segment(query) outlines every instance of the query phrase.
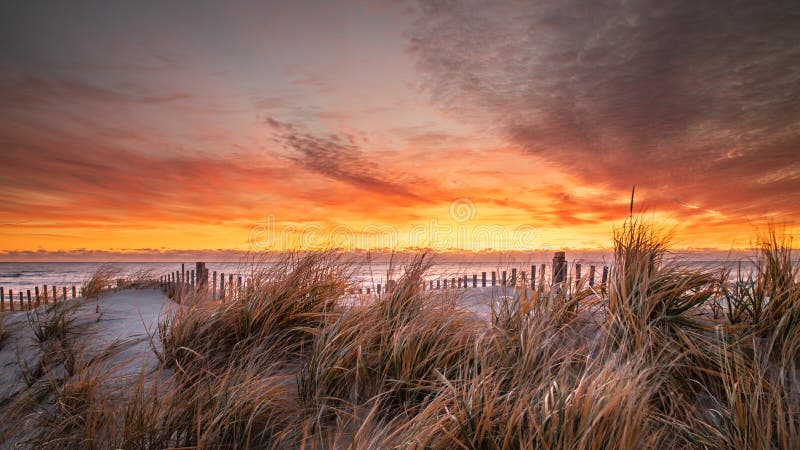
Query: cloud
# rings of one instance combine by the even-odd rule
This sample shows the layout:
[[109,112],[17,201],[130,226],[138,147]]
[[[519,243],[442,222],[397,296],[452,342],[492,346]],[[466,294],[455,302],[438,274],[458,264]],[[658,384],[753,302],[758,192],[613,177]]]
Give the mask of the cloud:
[[454,116],[486,128],[497,129],[516,145],[589,183],[599,182],[621,191],[635,183],[654,197],[679,198],[681,202],[752,215],[772,208],[796,215],[800,191],[798,172],[783,169],[800,163],[800,45],[800,5],[795,2],[652,1],[602,2],[587,0],[422,2],[417,5],[417,18],[411,33],[411,48],[433,104]]
[[401,183],[390,181],[388,177],[380,176],[380,171],[386,169],[375,163],[376,159],[368,156],[361,150],[359,141],[353,136],[345,133],[324,135],[317,135],[303,131],[295,125],[268,118],[266,122],[273,130],[277,142],[284,147],[293,151],[290,160],[305,169],[335,180],[343,182],[363,190],[401,198],[406,200],[421,201],[425,200]]

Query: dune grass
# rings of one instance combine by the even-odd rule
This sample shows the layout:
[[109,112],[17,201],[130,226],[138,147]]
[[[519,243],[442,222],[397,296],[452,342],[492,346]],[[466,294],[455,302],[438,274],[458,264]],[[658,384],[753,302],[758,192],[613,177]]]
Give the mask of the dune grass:
[[730,284],[722,272],[688,267],[669,254],[669,239],[633,216],[614,232],[614,265],[607,285],[566,290],[543,287],[534,292],[517,289],[513,298],[498,299],[488,321],[458,307],[452,292],[421,290],[423,278],[432,263],[425,254],[408,263],[392,289],[368,304],[345,306],[351,268],[341,255],[326,252],[286,256],[280,263],[255,269],[248,284],[222,303],[193,292],[162,318],[158,328],[160,369],[159,374],[142,374],[126,396],[112,395],[103,386],[113,383],[114,371],[100,362],[77,361],[71,375],[52,390],[59,401],[49,420],[56,424],[36,435],[35,443],[42,448],[390,448],[481,449],[800,448],[800,381],[797,364],[800,353],[800,297],[790,240],[773,231],[763,240],[753,277]]

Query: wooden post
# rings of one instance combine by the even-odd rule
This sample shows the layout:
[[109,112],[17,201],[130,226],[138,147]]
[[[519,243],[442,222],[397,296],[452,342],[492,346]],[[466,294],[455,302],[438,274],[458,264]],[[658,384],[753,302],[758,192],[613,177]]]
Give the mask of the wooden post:
[[240,292],[242,288],[242,277],[240,276],[238,276],[237,283],[237,288]]
[[516,268],[512,268],[512,273],[510,282],[511,286],[516,286],[517,278],[517,270]]
[[457,287],[460,288],[461,288],[461,277],[458,277],[457,280]]
[[440,281],[442,280],[438,280],[437,278],[436,283],[436,290],[441,289],[441,286]]
[[496,273],[497,272],[493,271],[491,273],[491,285],[493,288],[496,284]]
[[541,264],[540,267],[540,273],[539,278],[540,276],[540,282],[539,284],[541,288],[543,288],[545,284],[546,274],[546,264]]
[[381,284],[377,284],[376,289],[377,294],[380,295],[381,293]]
[[508,279],[507,278],[507,271],[503,270],[505,271],[502,271],[501,285],[503,286],[507,286]]
[[451,288],[455,289],[456,287],[456,280],[453,276],[453,278],[451,278]]
[[13,290],[11,289],[9,289],[9,293],[8,298],[9,296],[10,311],[14,311],[14,307]]
[[27,292],[27,299],[28,309],[32,309],[32,298],[30,289],[28,289]]
[[474,288],[478,287],[477,274],[473,274],[473,288]]
[[40,305],[40,294],[39,287],[37,286],[34,287],[35,303],[37,307]]
[[76,298],[76,287],[74,284],[72,287],[72,297],[73,299]]
[[234,298],[234,291],[233,274],[229,274],[228,278],[228,282],[229,298],[233,300]]
[[589,286],[594,286],[595,282],[595,274],[596,270],[595,265],[590,265],[589,272]]
[[605,266],[603,267],[602,278],[602,284],[605,285],[608,281],[609,270],[607,266]]
[[67,288],[65,285],[63,288],[63,300],[67,300]]
[[47,285],[43,285],[44,303],[47,304],[48,304],[48,287]]
[[525,290],[527,285],[526,272],[527,271],[521,271],[521,275],[522,289]]
[[195,270],[191,270],[190,272],[190,276],[189,281],[190,286],[195,287],[196,285],[196,275]]
[[196,269],[197,283],[198,289],[203,290],[207,287],[207,281],[206,266],[205,262],[196,262]]
[[56,286],[52,286],[53,296],[53,302],[55,303],[57,300],[57,290]]
[[213,271],[213,275],[212,292],[212,299],[216,298],[217,282],[217,272],[215,271]]
[[182,284],[186,282],[186,279],[184,278],[185,270],[185,264],[182,263],[181,266],[181,273],[182,281],[181,279]]
[[560,283],[563,283],[566,279],[566,267],[565,252],[555,252],[553,259],[553,284],[554,286]]
[[433,280],[430,280],[429,285],[429,290],[433,290]]
[[224,302],[225,296],[225,274],[221,272],[220,277],[220,300]]
[[535,265],[531,265],[530,286],[531,290],[533,291],[536,287],[536,265],[534,264]]
[[24,308],[23,293],[21,289],[19,293],[19,298],[20,310],[23,310]]
[[484,270],[484,272],[482,272],[482,279],[481,277],[482,283],[482,287],[486,287],[487,283],[487,274]]
[[580,283],[580,282],[582,275],[581,264],[576,262],[575,267],[575,285],[576,293]]
[[5,310],[5,303],[4,288],[2,287],[0,287],[0,312],[4,312]]

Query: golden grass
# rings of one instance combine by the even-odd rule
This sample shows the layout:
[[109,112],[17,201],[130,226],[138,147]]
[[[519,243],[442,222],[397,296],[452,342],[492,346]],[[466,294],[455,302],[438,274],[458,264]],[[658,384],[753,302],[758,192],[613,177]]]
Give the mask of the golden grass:
[[287,256],[276,265],[264,266],[250,274],[252,281],[222,303],[192,291],[174,310],[164,315],[159,326],[161,373],[143,375],[126,396],[111,396],[100,387],[113,372],[99,362],[78,364],[53,391],[57,401],[51,427],[37,434],[36,444],[44,448],[367,448],[485,449],[800,448],[800,381],[797,364],[800,353],[800,297],[789,241],[773,232],[764,242],[753,279],[728,285],[721,273],[690,268],[670,256],[668,240],[654,228],[632,217],[615,232],[615,258],[608,285],[594,288],[581,284],[572,291],[543,287],[534,292],[517,290],[517,296],[497,303],[488,322],[458,308],[451,291],[425,291],[419,287],[431,263],[424,254],[407,264],[392,290],[366,305],[341,306],[349,286],[350,265],[334,252]]

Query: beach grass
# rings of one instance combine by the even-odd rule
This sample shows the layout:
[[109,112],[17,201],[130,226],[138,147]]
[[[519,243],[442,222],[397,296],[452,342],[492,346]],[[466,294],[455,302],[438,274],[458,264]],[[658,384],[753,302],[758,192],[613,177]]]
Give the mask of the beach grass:
[[[364,304],[346,304],[352,269],[343,255],[332,252],[287,255],[277,264],[258,266],[249,274],[250,281],[222,303],[203,292],[189,293],[159,321],[156,350],[161,368],[155,373],[140,373],[123,393],[108,388],[118,381],[107,358],[85,359],[73,351],[70,374],[49,389],[55,405],[27,444],[37,448],[239,448],[588,449],[691,448],[800,448],[800,293],[791,241],[774,230],[762,239],[753,275],[731,281],[723,270],[693,268],[670,254],[669,236],[633,216],[614,232],[614,259],[607,285],[593,287],[581,282],[575,290],[542,285],[535,291],[516,289],[513,296],[495,299],[490,317],[480,317],[460,307],[455,290],[422,290],[424,277],[433,262],[423,253],[407,264],[391,290]],[[56,341],[69,321],[50,312],[46,319],[31,314],[30,322],[44,342]]]

